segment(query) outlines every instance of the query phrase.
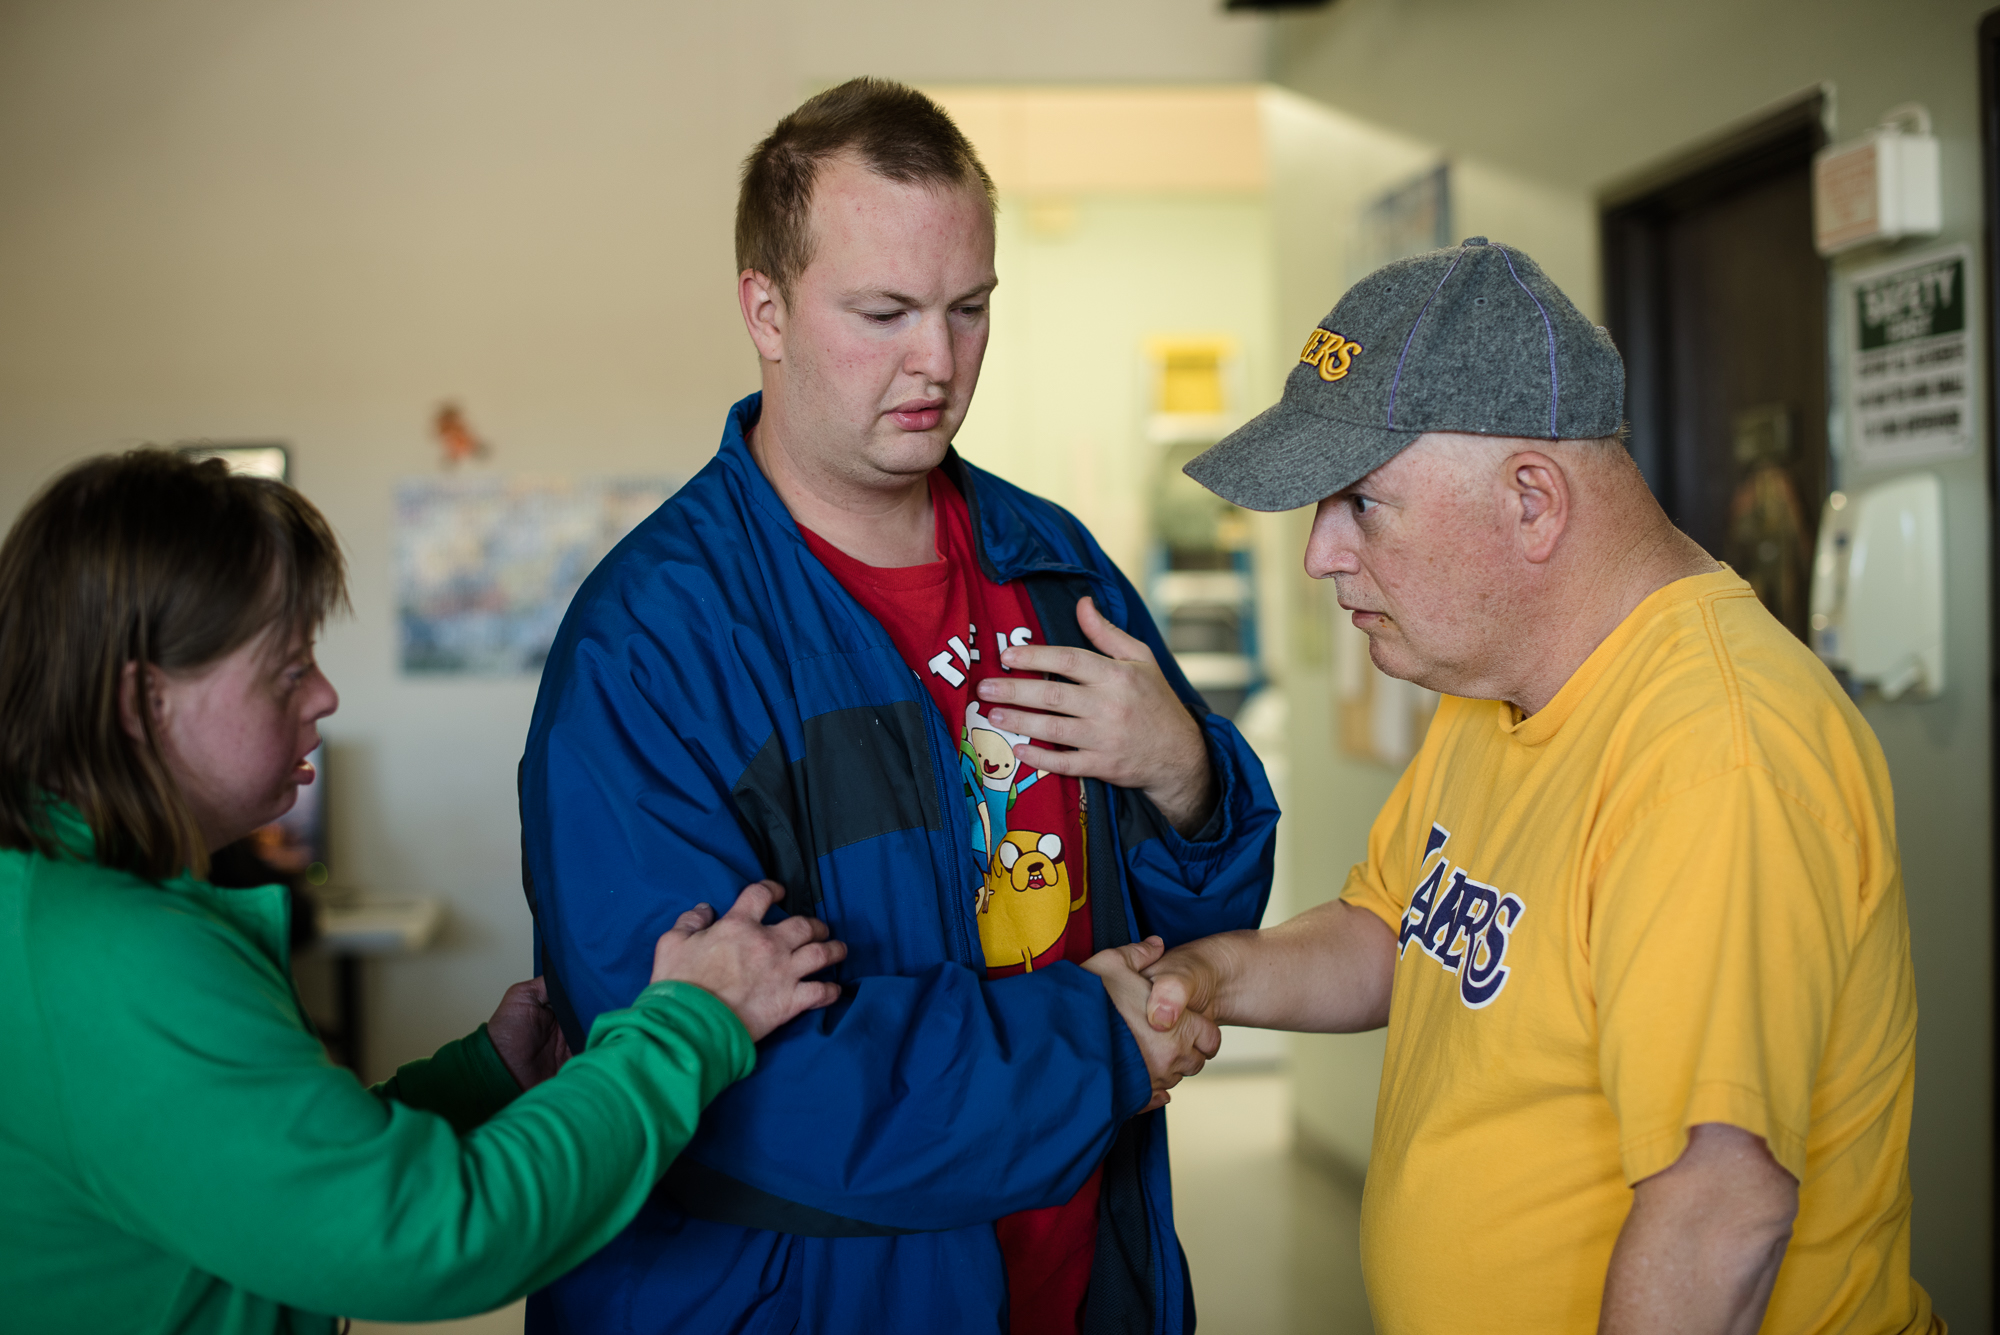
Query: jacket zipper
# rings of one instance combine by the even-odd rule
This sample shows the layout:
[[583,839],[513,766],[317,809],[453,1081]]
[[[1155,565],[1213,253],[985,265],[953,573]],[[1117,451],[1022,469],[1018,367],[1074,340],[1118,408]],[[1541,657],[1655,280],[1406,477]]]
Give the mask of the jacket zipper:
[[972,951],[969,923],[965,913],[966,887],[960,884],[954,873],[960,866],[955,853],[959,847],[948,786],[945,782],[947,757],[940,752],[940,740],[944,735],[943,716],[930,696],[921,676],[911,668],[921,701],[926,705],[926,737],[932,759],[934,787],[939,804],[942,836],[948,850],[938,876],[938,883],[945,888],[950,900],[945,908],[946,921],[951,925],[958,963],[978,969],[983,978],[983,955]]

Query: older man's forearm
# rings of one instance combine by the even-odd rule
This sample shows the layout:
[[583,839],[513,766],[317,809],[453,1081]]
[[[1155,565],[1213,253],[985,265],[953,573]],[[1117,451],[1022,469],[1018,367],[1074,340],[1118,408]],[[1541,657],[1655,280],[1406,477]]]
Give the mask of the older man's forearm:
[[1162,1028],[1175,1017],[1158,1009],[1162,1003],[1185,1004],[1210,1016],[1218,1023],[1309,1032],[1351,1032],[1376,1028],[1386,1023],[1395,962],[1394,934],[1370,912],[1336,901],[1319,906],[1273,928],[1225,933],[1179,946],[1146,973],[1156,982],[1148,1018]]

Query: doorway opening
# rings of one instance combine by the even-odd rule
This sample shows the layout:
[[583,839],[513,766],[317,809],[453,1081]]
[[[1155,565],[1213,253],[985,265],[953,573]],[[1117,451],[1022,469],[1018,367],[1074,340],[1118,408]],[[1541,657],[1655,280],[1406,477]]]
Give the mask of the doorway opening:
[[1826,266],[1813,247],[1811,157],[1826,141],[1823,94],[1814,91],[1734,133],[1600,198],[1606,323],[1626,360],[1631,453],[1675,524],[1750,582],[1771,612],[1801,639],[1806,638],[1811,559],[1820,508],[1828,489],[1826,325]]

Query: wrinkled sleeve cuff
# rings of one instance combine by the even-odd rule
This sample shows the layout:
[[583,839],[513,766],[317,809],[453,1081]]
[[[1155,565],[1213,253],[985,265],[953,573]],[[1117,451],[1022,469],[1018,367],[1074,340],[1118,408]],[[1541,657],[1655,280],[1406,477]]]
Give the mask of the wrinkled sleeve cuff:
[[704,1104],[725,1086],[748,1075],[756,1065],[756,1048],[747,1028],[727,1004],[699,985],[680,981],[665,981],[649,984],[627,1009],[602,1013],[592,1027],[585,1050],[596,1047],[610,1038],[620,1026],[643,1017],[653,1022],[665,1022],[685,1034],[715,1059],[712,1070],[704,1069]]
[[445,1045],[429,1058],[406,1063],[388,1080],[373,1088],[379,1096],[445,1117],[461,1135],[485,1122],[522,1092],[494,1046],[484,1023],[473,1034]]
[[1113,1104],[1121,1120],[1139,1114],[1154,1094],[1151,1075],[1130,1029],[1114,1005],[1110,1005],[1107,998],[1107,1008],[1113,1029]]
[[1806,1170],[1806,1136],[1779,1120],[1765,1092],[1726,1081],[1706,1081],[1692,1087],[1678,1116],[1621,1140],[1620,1151],[1626,1183],[1632,1186],[1674,1165],[1688,1146],[1690,1128],[1707,1123],[1725,1123],[1763,1139],[1774,1160],[1797,1181],[1804,1181]]
[[1220,745],[1212,722],[1217,716],[1211,714],[1199,720],[1215,790],[1215,799],[1207,820],[1192,836],[1183,836],[1141,790],[1124,790],[1128,799],[1137,805],[1143,821],[1176,861],[1199,868],[1211,864],[1226,855],[1237,830],[1234,808],[1238,800],[1241,782],[1228,747]]

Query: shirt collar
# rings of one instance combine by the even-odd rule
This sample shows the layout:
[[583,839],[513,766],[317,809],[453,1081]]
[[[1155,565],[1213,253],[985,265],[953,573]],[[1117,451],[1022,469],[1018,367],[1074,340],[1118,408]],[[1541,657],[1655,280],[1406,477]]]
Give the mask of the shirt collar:
[[[987,576],[1000,584],[1030,574],[1065,574],[1095,576],[1095,572],[1074,563],[1061,560],[1039,533],[1013,512],[997,489],[982,490],[980,472],[964,461],[955,449],[949,449],[942,466],[966,500],[972,517],[976,553]],[[761,392],[752,392],[729,409],[718,457],[737,475],[749,501],[793,541],[804,544],[797,531],[797,523],[758,466],[748,446],[747,435],[761,415]]]

